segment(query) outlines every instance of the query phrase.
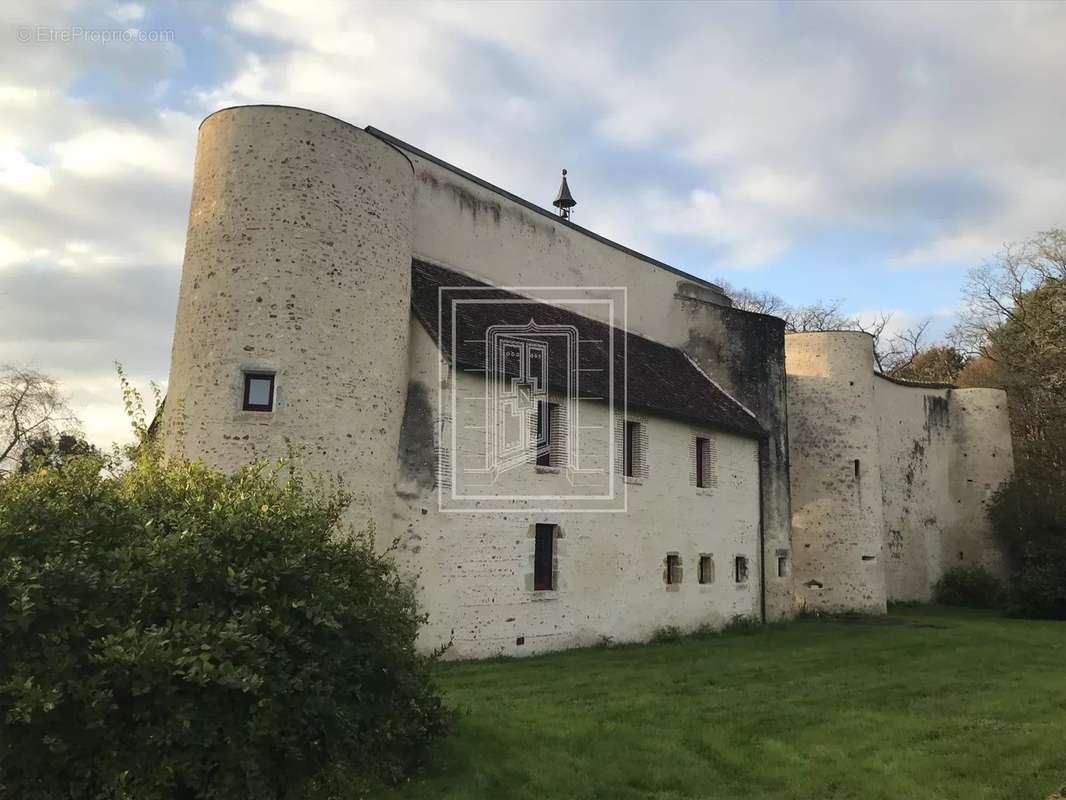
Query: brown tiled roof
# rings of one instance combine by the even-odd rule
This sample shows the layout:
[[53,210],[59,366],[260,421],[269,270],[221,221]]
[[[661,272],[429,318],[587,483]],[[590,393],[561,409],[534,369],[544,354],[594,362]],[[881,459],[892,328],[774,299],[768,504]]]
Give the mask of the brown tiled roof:
[[[580,379],[580,398],[606,400],[610,395],[609,373],[614,375],[614,402],[617,407],[626,402],[630,408],[752,437],[762,437],[766,433],[754,416],[702,372],[682,351],[608,325],[563,308],[494,287],[457,272],[417,260],[412,263],[412,309],[447,358],[463,369],[482,370],[485,366],[485,337],[492,325],[524,325],[531,321],[540,326],[569,326],[576,329],[580,343],[577,364],[570,366],[560,348],[549,348],[548,368],[549,390],[561,391],[576,365]],[[455,299],[502,300],[506,303],[453,303]],[[458,336],[453,350],[451,323],[453,307]],[[614,370],[601,369],[613,356]]]

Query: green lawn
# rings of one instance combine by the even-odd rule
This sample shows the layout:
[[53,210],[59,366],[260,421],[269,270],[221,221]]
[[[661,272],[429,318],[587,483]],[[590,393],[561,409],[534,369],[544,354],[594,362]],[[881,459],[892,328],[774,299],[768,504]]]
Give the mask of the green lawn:
[[1045,798],[1066,781],[1066,624],[1005,619],[986,613],[908,607],[879,624],[806,620],[759,630],[665,644],[579,651],[527,659],[442,665],[438,677],[450,704],[460,711],[456,734],[442,749],[439,768],[389,798],[697,798],[1012,798]]

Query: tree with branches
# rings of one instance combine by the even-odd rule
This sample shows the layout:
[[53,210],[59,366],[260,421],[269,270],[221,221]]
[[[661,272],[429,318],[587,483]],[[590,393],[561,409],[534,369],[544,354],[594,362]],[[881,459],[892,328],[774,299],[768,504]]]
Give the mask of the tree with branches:
[[54,435],[64,428],[74,428],[79,424],[55,379],[32,368],[5,365],[0,367],[0,474],[8,473],[17,467],[21,453],[32,437],[45,434]]
[[966,307],[951,335],[958,349],[980,360],[987,381],[1008,391],[1016,449],[1021,458],[1039,460],[1041,472],[1066,470],[1066,231],[1058,229],[1042,233],[1030,241],[1009,245],[996,257],[970,273],[964,289]]
[[843,312],[843,300],[819,300],[807,305],[791,305],[775,294],[733,287],[727,281],[717,280],[732,300],[734,307],[747,311],[772,315],[784,319],[786,333],[796,333],[834,331],[860,331],[870,334],[874,340],[874,356],[877,369],[884,374],[895,376],[897,372],[906,370],[924,350],[931,320],[926,319],[903,331],[891,331],[892,314],[888,312],[879,312],[873,319],[865,321]]

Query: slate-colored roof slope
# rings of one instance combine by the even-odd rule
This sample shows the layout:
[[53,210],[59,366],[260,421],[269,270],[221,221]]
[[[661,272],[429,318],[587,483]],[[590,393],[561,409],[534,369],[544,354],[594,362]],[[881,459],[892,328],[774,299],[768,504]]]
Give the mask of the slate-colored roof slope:
[[[488,285],[458,272],[416,260],[412,265],[412,306],[415,314],[448,359],[463,369],[484,370],[486,333],[492,325],[524,325],[532,321],[539,326],[570,326],[579,332],[580,398],[606,400],[610,393],[608,374],[614,373],[614,405],[621,406],[624,398],[630,408],[752,437],[762,437],[766,433],[754,416],[703,374],[681,351],[561,308]],[[549,347],[548,370],[549,390],[560,391],[573,371],[568,365],[565,348]],[[451,336],[453,304],[458,335],[454,350]],[[456,299],[499,300],[503,303],[454,303]],[[614,370],[602,369],[613,356]],[[444,309],[438,309],[439,297]]]

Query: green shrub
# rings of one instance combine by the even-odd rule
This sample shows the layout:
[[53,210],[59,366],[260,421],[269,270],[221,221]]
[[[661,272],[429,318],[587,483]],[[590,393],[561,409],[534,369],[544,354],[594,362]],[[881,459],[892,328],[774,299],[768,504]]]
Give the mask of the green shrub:
[[750,635],[760,633],[765,630],[765,626],[755,615],[736,615],[729,620],[723,627],[721,632],[730,634],[741,635]]
[[1042,465],[1023,463],[1017,475],[997,492],[990,506],[990,516],[995,531],[1006,553],[1011,569],[1007,606],[1009,614],[1026,617],[1066,619],[1066,493],[1062,491],[1061,469]]
[[934,598],[936,602],[944,605],[977,608],[996,608],[1002,605],[1004,594],[1004,588],[1002,582],[988,570],[979,566],[956,566],[945,571],[934,586]]
[[413,648],[421,618],[410,589],[373,549],[370,534],[337,535],[345,498],[260,464],[229,475],[193,463],[162,464],[142,453],[141,461],[121,474],[111,474],[97,456],[67,459],[61,470],[40,468],[0,481],[0,797],[24,800],[155,800],[300,798],[313,791],[325,796],[336,774],[348,782],[397,779],[419,768],[450,718],[428,677],[428,663]]
[[682,638],[682,633],[679,627],[670,625],[661,627],[655,630],[650,638],[650,642],[657,644],[679,642]]

